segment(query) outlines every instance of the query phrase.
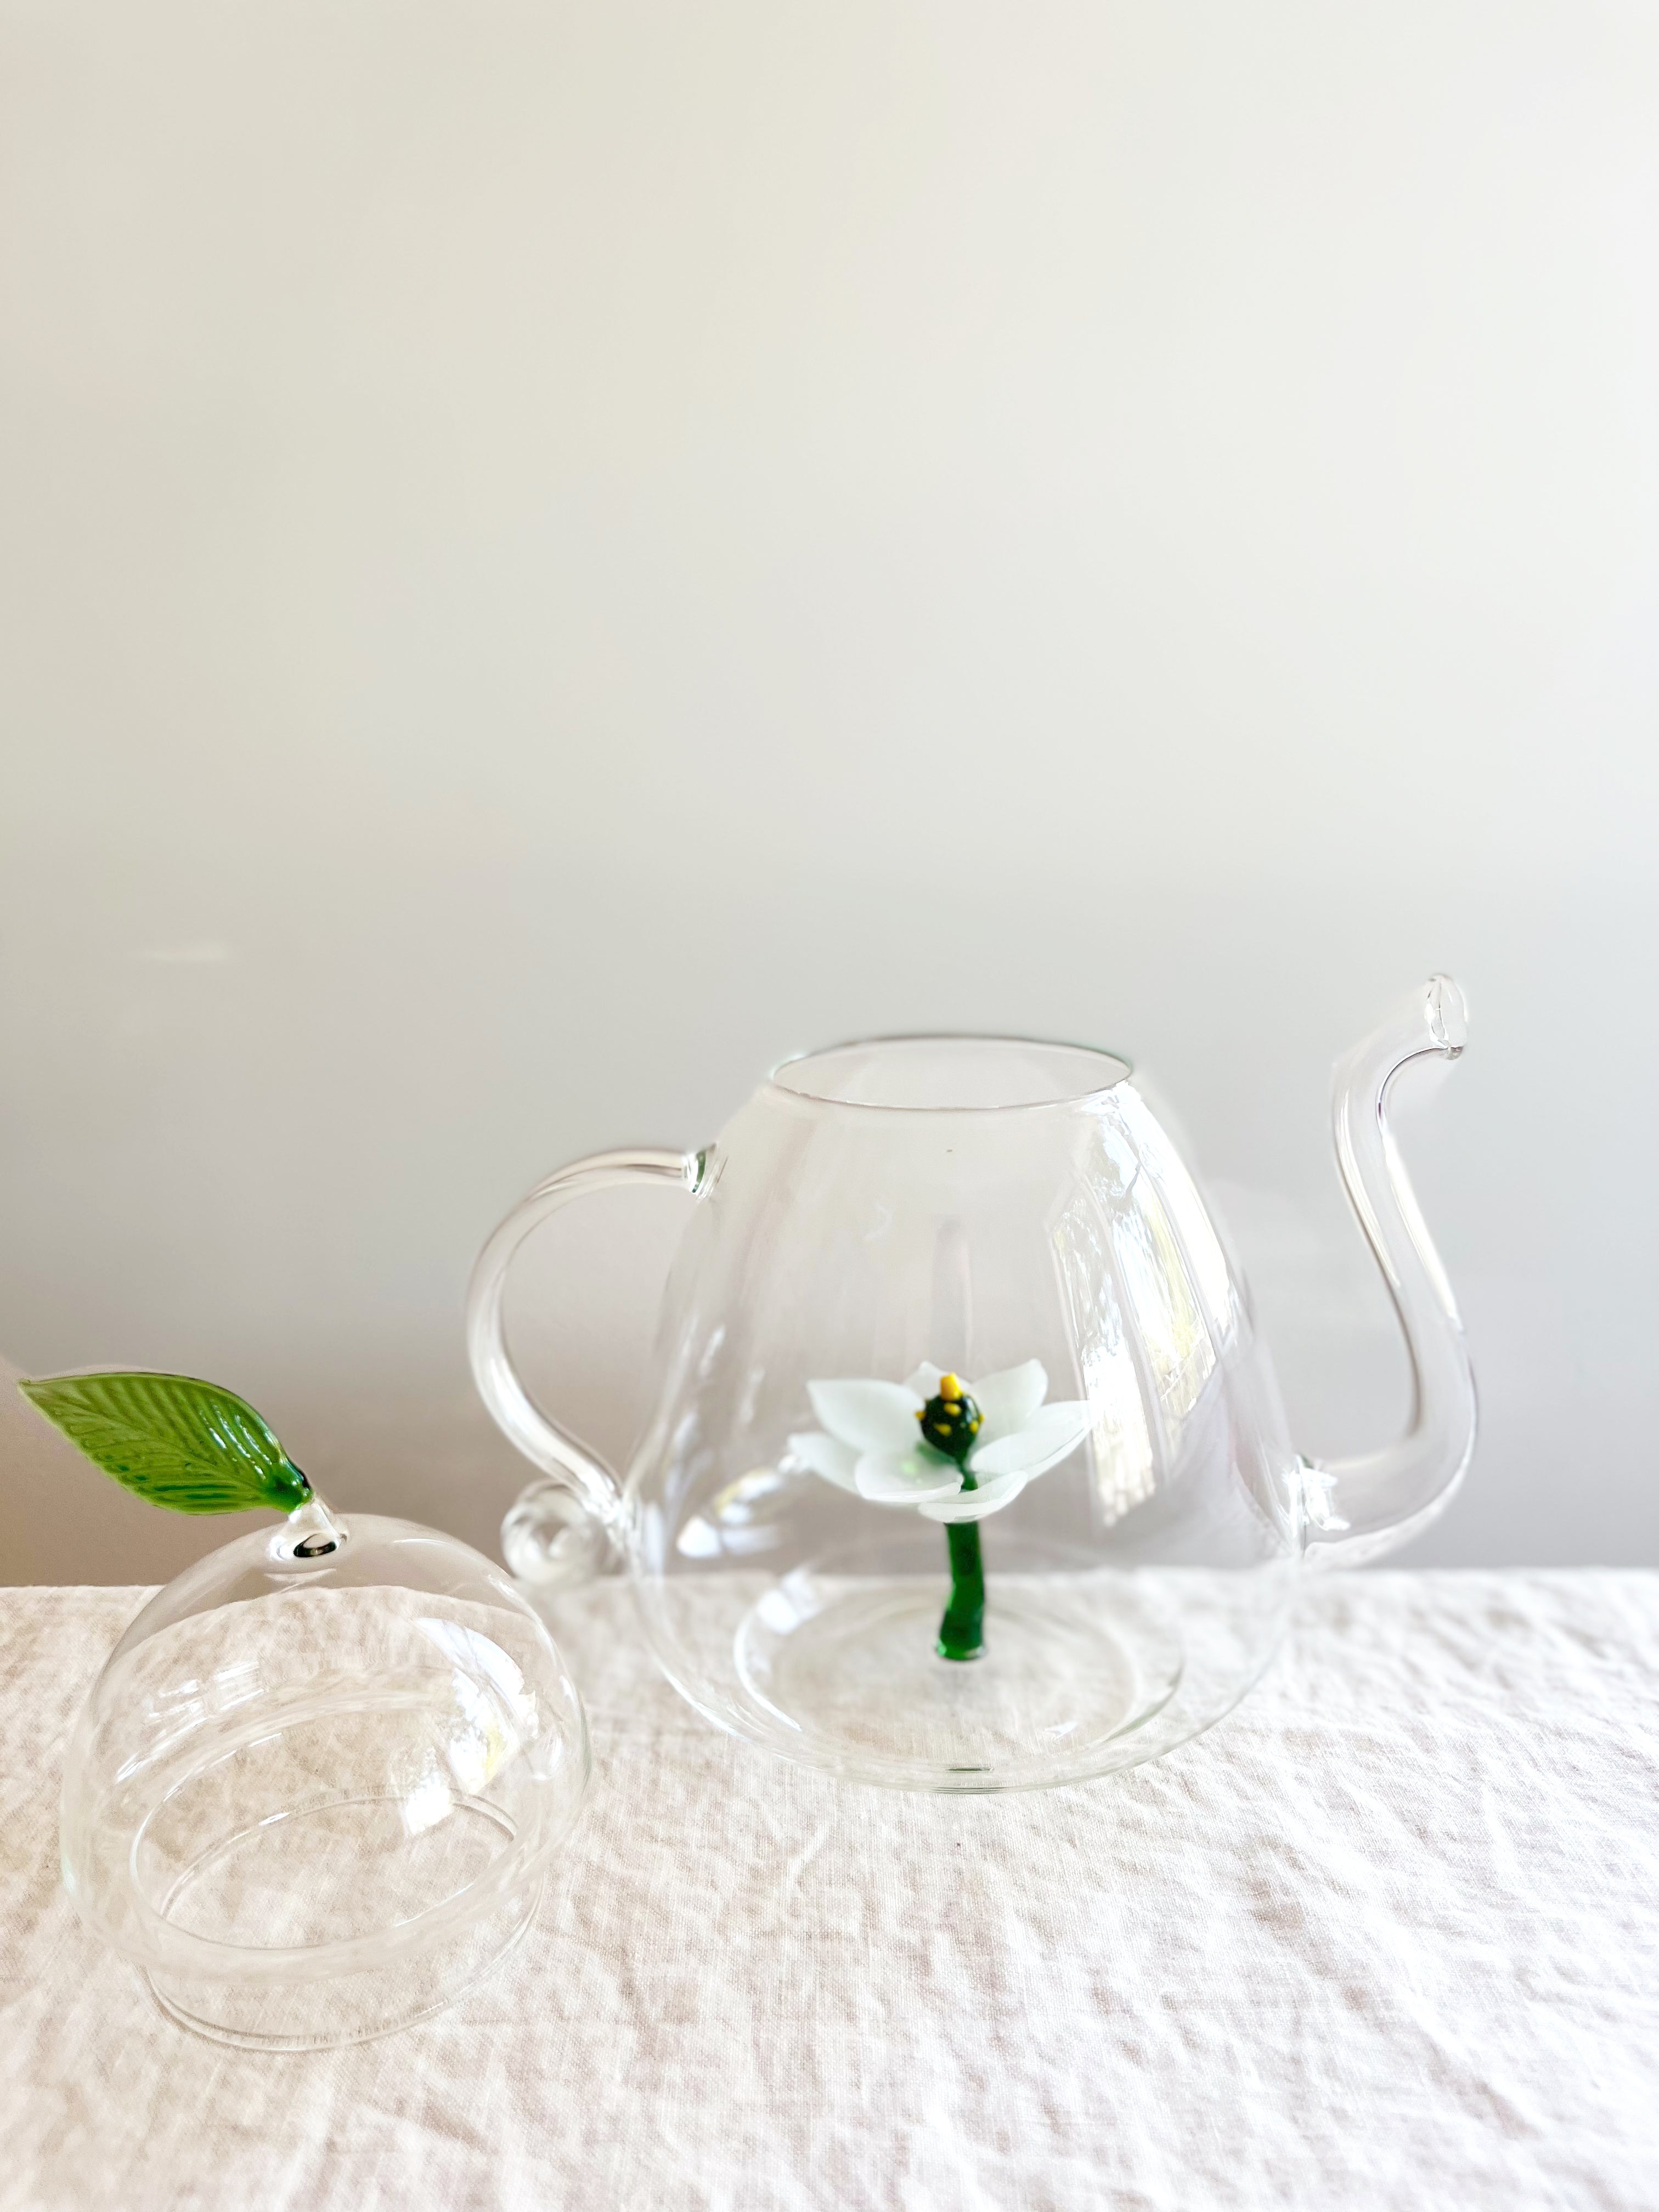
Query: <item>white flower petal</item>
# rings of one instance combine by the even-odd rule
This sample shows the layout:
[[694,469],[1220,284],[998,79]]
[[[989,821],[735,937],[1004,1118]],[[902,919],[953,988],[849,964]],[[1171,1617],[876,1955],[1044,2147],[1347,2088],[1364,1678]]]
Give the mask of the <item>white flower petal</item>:
[[826,1434],[816,1431],[789,1436],[788,1447],[796,1458],[810,1470],[847,1491],[856,1492],[855,1471],[859,1455],[854,1449]]
[[1029,1479],[1043,1473],[1073,1451],[1086,1435],[1093,1423],[1092,1408],[1085,1401],[1059,1401],[1042,1407],[1018,1431],[987,1445],[976,1446],[969,1456],[969,1469],[979,1478],[1017,1473]]
[[919,1509],[922,1516],[938,1522],[949,1523],[978,1521],[1012,1503],[1026,1486],[1029,1478],[1022,1474],[1006,1474],[979,1486],[971,1491],[964,1489],[957,1496],[942,1503],[923,1503]]
[[912,1506],[953,1497],[962,1487],[962,1478],[957,1468],[919,1449],[902,1454],[866,1454],[857,1462],[856,1485],[859,1493],[867,1500],[884,1505]]
[[850,1380],[811,1381],[807,1387],[815,1413],[824,1429],[836,1438],[861,1451],[902,1453],[914,1443],[917,1435],[916,1418],[923,1401],[905,1386],[881,1380]]
[[1015,1368],[1003,1370],[968,1385],[984,1417],[981,1439],[982,1446],[994,1442],[1022,1426],[1041,1407],[1048,1389],[1048,1378],[1042,1363],[1033,1358]]
[[905,1387],[915,1392],[924,1401],[936,1395],[945,1370],[924,1361],[907,1380]]

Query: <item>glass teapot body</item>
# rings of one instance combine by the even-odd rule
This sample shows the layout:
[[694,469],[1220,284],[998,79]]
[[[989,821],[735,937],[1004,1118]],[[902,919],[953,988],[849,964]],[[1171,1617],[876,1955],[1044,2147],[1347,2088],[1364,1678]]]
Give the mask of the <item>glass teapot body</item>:
[[[1186,1165],[1120,1060],[1079,1048],[977,1038],[909,1038],[839,1048],[780,1069],[702,1153],[605,1156],[550,1179],[502,1226],[479,1262],[471,1316],[474,1371],[501,1424],[544,1468],[503,1528],[507,1560],[526,1583],[556,1584],[615,1550],[631,1577],[645,1633],[670,1680],[711,1721],[784,1755],[864,1782],[967,1791],[1079,1780],[1158,1754],[1226,1712],[1268,1662],[1308,1548],[1363,1540],[1338,1507],[1344,1471],[1312,1469],[1295,1453],[1246,1290]],[[511,1252],[532,1225],[574,1193],[640,1175],[679,1181],[696,1200],[663,1302],[657,1401],[623,1483],[545,1419],[517,1382],[501,1338],[501,1287]]]

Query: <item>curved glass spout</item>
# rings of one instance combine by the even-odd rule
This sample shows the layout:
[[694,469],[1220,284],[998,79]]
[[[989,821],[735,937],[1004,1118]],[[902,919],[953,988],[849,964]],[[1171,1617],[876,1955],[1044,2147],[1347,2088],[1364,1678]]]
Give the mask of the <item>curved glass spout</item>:
[[1466,1045],[1468,1007],[1456,983],[1437,975],[1338,1064],[1334,1074],[1333,1116],[1339,1169],[1348,1196],[1390,1291],[1405,1338],[1412,1371],[1413,1410],[1404,1435],[1384,1450],[1325,1465],[1304,1464],[1309,1564],[1358,1565],[1403,1543],[1426,1526],[1448,1504],[1472,1457],[1477,1423],[1474,1381],[1455,1302],[1393,1139],[1388,1113],[1391,1086],[1403,1068],[1420,1058],[1456,1059]]

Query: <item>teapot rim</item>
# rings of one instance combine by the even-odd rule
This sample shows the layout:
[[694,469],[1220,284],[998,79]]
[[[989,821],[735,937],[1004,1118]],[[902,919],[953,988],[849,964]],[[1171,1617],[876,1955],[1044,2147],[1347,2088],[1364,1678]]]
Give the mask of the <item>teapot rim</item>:
[[[1066,1040],[1024,1036],[996,1032],[908,1031],[853,1038],[789,1054],[773,1066],[763,1087],[795,1104],[870,1115],[1010,1115],[1072,1111],[1098,1100],[1133,1078],[1133,1064],[1126,1054],[1107,1048]],[[842,1096],[788,1079],[790,1071],[801,1071],[844,1054],[876,1053],[916,1047],[975,1048],[1086,1061],[1112,1071],[1101,1080],[1057,1086],[1050,1095],[1006,1098],[874,1098]]]

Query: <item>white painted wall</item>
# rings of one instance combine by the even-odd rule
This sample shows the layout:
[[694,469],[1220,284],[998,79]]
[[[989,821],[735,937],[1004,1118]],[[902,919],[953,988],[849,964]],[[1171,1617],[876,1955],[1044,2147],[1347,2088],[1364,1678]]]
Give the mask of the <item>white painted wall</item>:
[[[1250,1261],[1307,1449],[1357,1449],[1398,1418],[1402,1369],[1326,1150],[1328,1063],[1401,989],[1444,965],[1470,990],[1474,1042],[1407,1141],[1469,1323],[1486,1419],[1476,1471],[1420,1560],[1659,1562],[1656,769],[1659,622],[1659,12],[1628,0],[1390,0],[1388,5],[742,0],[243,4],[9,0],[0,9],[0,1351],[26,1370],[121,1358],[204,1372],[245,1390],[342,1500],[408,1510],[488,1543],[522,1472],[470,1398],[459,1311],[473,1249],[521,1186],[568,1154],[631,1137],[698,1143],[784,1049],[904,1025],[1008,1027],[1123,1045],[1173,1098]],[[674,1206],[648,1194],[547,1239],[522,1301],[548,1389],[604,1444],[627,1443]],[[149,1514],[0,1419],[0,1574],[121,1579],[160,1573],[224,1532]]]

